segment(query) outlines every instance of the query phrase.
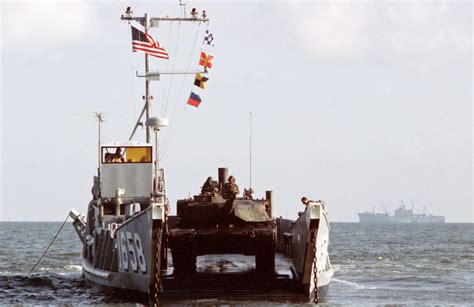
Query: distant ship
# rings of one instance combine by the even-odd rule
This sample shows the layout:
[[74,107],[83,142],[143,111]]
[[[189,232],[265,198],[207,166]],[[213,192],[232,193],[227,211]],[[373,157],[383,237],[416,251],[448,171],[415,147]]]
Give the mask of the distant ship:
[[406,209],[405,205],[401,204],[399,208],[395,210],[393,217],[387,212],[383,213],[369,212],[358,213],[360,223],[445,223],[445,217],[436,215],[426,214],[424,211],[423,214],[415,214],[413,209]]

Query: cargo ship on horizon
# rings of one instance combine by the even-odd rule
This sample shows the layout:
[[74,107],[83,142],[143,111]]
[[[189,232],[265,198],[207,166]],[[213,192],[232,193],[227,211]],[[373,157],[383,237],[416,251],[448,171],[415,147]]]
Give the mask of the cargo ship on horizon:
[[358,213],[360,223],[445,223],[445,216],[438,215],[426,214],[425,209],[422,214],[416,214],[413,209],[407,209],[405,205],[402,203],[399,208],[394,211],[394,215],[391,215],[387,212],[382,213],[370,212],[367,211],[362,213]]

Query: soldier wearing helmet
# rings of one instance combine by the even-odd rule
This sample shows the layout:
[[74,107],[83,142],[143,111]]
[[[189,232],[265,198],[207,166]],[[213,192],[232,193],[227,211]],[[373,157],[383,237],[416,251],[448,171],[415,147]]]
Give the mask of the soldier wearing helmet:
[[214,179],[210,176],[209,176],[203,185],[201,189],[201,195],[211,195],[216,192],[217,186],[217,182],[213,180]]
[[231,175],[232,176],[229,176],[228,180],[229,181],[224,184],[222,196],[227,200],[225,208],[225,212],[229,215],[233,213],[234,207],[234,202],[236,198],[239,193],[239,188],[237,184],[236,183],[235,177]]
[[231,201],[232,203],[236,198],[236,197],[239,193],[239,188],[235,181],[236,181],[234,176],[232,174],[230,177],[229,175],[228,181],[224,185],[223,197],[226,199]]

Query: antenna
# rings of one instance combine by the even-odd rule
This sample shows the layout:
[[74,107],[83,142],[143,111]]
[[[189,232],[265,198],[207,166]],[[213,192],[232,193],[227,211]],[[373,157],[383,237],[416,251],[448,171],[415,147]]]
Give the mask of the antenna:
[[101,154],[100,150],[101,142],[101,123],[104,122],[104,114],[101,112],[96,112],[94,113],[97,118],[98,122],[98,169],[100,173],[100,168]]
[[249,168],[250,184],[249,188],[252,189],[252,112],[250,112],[249,115],[249,127],[250,125],[249,134]]
[[101,136],[101,123],[105,122],[105,113],[101,112],[94,112],[92,113],[88,113],[72,114],[75,116],[91,116],[91,115],[96,118],[97,118],[98,126],[98,152],[99,150],[98,159],[98,163],[99,161],[98,167],[100,167],[101,153],[100,155]]
[[184,14],[184,17],[186,17],[186,4],[181,0],[179,0],[179,5],[182,6]]

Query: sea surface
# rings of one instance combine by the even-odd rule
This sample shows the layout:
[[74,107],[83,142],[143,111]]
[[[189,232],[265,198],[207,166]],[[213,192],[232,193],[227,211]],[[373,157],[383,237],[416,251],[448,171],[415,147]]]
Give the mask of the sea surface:
[[[431,224],[373,225],[353,223],[332,223],[330,235],[330,258],[335,271],[328,294],[321,305],[414,304],[458,304],[469,305],[474,304],[474,224]],[[62,223],[54,222],[0,222],[0,304],[84,304],[88,305],[101,304],[147,304],[147,300],[92,285],[86,282],[81,273],[80,258],[81,244],[70,223],[66,225],[49,251],[32,275],[28,274],[58,230]],[[254,263],[247,257],[232,256],[223,261],[198,263],[198,266],[215,266],[215,272],[251,267]],[[255,302],[244,302],[248,304],[274,304],[271,297],[263,301]],[[223,301],[207,301],[206,305],[210,304],[230,303]],[[196,301],[188,301],[189,305]]]

